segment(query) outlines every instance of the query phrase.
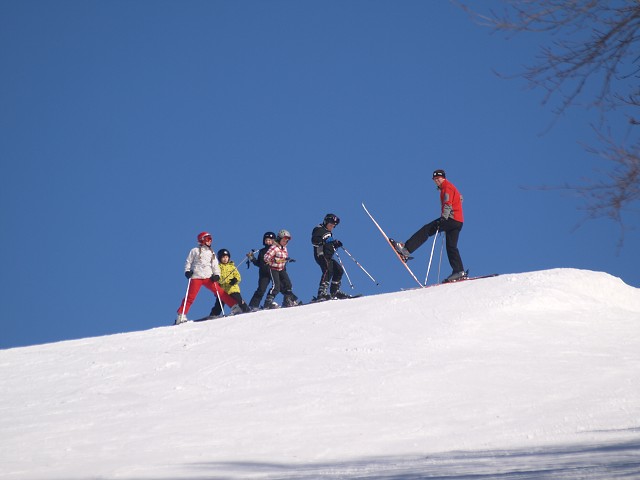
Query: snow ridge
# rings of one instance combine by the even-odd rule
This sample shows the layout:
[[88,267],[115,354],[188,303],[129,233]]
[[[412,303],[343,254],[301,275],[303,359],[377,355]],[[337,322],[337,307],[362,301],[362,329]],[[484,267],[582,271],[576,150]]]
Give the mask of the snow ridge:
[[436,475],[462,479],[471,474],[509,478],[640,478],[640,291],[605,273],[568,268],[509,275],[433,288],[256,313],[214,321],[162,327],[153,330],[0,351],[1,415],[0,478],[7,479],[306,478],[423,478]]

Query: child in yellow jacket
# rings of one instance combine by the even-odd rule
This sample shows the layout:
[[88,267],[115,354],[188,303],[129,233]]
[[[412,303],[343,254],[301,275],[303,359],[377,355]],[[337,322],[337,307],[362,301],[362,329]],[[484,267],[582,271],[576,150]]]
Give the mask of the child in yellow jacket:
[[[220,278],[219,283],[223,290],[236,301],[244,313],[251,311],[242,298],[239,285],[241,281],[241,276],[239,271],[230,257],[230,252],[226,249],[222,249],[217,252],[220,270]],[[210,317],[217,317],[223,312],[218,298],[210,313]]]

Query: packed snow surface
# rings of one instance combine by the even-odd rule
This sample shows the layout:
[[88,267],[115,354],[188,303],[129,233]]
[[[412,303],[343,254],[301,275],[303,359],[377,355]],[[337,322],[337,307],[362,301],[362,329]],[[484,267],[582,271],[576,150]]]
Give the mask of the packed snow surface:
[[[640,291],[605,273],[568,269],[558,269],[490,278],[349,300],[335,301],[117,335],[0,351],[0,479],[250,479],[577,478],[640,478]],[[157,324],[169,324],[174,317],[170,311]]]

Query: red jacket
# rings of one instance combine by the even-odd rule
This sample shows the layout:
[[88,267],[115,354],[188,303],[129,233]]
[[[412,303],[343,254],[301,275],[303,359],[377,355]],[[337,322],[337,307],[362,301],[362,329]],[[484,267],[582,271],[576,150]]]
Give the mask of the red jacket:
[[441,213],[442,217],[447,218],[451,218],[460,222],[464,222],[464,218],[462,206],[462,196],[455,186],[447,180],[445,178],[440,187]]

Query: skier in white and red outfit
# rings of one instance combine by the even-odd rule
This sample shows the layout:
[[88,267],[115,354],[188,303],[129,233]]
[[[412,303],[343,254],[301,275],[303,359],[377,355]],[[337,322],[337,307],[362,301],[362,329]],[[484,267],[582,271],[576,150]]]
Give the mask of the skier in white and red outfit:
[[281,291],[284,297],[283,306],[288,307],[302,304],[298,298],[292,291],[292,284],[286,269],[286,265],[289,260],[287,245],[292,235],[285,229],[279,231],[275,243],[270,247],[264,255],[264,263],[269,267],[273,285],[271,289],[268,293],[263,308],[268,309],[280,307],[273,300]]
[[191,250],[188,255],[184,267],[185,275],[190,281],[186,299],[183,299],[177,311],[178,315],[175,322],[176,325],[187,321],[187,314],[201,287],[203,286],[210,290],[226,304],[231,307],[231,313],[234,314],[241,312],[236,300],[224,291],[218,283],[220,279],[220,269],[218,261],[212,247],[212,237],[210,233],[206,232],[201,232],[197,237],[199,245]]

